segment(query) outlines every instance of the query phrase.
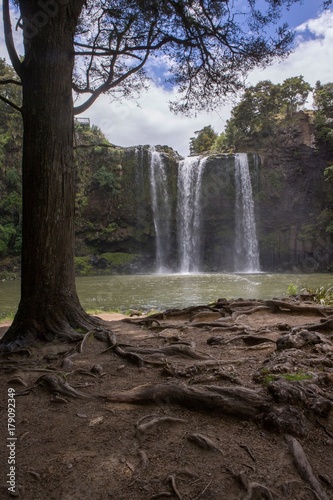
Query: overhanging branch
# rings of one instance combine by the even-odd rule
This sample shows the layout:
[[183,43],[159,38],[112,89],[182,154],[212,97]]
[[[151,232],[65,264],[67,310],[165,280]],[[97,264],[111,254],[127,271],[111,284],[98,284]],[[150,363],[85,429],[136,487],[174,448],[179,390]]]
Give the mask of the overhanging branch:
[[3,15],[4,31],[6,47],[13,66],[17,74],[21,77],[22,68],[22,64],[20,60],[16,51],[13,38],[11,22],[10,17],[9,0],[3,0]]
[[22,86],[22,83],[20,81],[12,79],[7,79],[3,80],[0,80],[0,85],[5,85],[12,84],[20,86]]
[[73,147],[74,150],[81,149],[85,149],[99,147],[111,148],[113,149],[117,148],[117,146],[113,144],[110,144],[98,143],[96,144],[79,144]]
[[12,107],[13,108],[21,113],[22,113],[22,108],[21,108],[11,101],[5,97],[0,94],[0,100],[1,100]]

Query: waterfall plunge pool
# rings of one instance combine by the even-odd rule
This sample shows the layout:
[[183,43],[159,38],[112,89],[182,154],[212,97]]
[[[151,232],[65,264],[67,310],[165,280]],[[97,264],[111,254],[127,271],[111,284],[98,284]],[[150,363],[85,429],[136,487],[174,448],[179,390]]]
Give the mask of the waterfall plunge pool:
[[[170,308],[180,308],[192,305],[207,304],[223,297],[228,298],[250,298],[265,299],[287,296],[287,289],[290,284],[294,284],[298,287],[298,291],[307,286],[315,288],[333,283],[333,274],[271,274],[267,273],[247,274],[224,274],[220,273],[208,274],[204,273],[196,274],[184,274],[121,275],[80,277],[76,279],[78,293],[82,304],[86,310],[125,311],[129,309],[155,309],[164,310]],[[0,318],[16,311],[19,298],[19,281],[0,282]]]

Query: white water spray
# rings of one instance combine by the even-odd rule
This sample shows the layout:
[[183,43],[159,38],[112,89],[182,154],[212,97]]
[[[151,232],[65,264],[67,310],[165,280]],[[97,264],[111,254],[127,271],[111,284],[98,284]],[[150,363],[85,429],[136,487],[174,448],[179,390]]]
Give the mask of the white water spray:
[[253,196],[248,161],[248,157],[246,153],[239,153],[235,155],[235,185],[236,189],[235,208],[236,212],[235,223],[235,230],[236,234],[235,243],[235,256],[234,263],[235,271],[242,272],[260,272],[259,253],[256,231]]
[[178,197],[177,208],[178,230],[178,240],[180,267],[180,273],[196,272],[200,271],[201,249],[201,214],[202,216],[201,203],[202,198],[201,191],[201,183],[203,171],[208,158],[194,157],[188,157],[184,160],[180,162],[178,172]]
[[161,273],[168,271],[168,260],[170,253],[170,230],[171,208],[169,198],[167,178],[167,172],[160,153],[156,151],[155,147],[151,146],[149,149],[150,165],[150,181],[153,216],[156,239],[156,272]]

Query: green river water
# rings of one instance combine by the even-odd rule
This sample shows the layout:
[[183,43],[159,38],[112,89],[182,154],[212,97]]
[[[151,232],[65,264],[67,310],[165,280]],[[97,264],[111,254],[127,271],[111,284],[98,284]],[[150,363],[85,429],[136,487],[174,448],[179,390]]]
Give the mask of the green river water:
[[[77,278],[77,289],[83,307],[88,310],[123,311],[130,309],[164,309],[176,307],[185,307],[191,305],[206,304],[223,297],[228,298],[253,298],[264,299],[287,296],[287,288],[291,283],[297,285],[299,291],[304,287],[309,286],[314,288],[333,283],[333,274],[271,274],[267,273],[249,274],[177,274],[163,275],[159,274],[145,275],[120,275],[83,277]],[[18,281],[0,282],[0,318],[8,314],[15,313],[18,303],[20,285]]]

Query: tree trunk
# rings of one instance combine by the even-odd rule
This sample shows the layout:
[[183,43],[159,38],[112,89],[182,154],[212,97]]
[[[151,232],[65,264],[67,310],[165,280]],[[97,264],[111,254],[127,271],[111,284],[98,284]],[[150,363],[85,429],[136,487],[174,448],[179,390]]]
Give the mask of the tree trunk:
[[21,14],[25,28],[25,56],[22,69],[24,138],[23,143],[23,228],[21,299],[13,324],[2,341],[18,345],[38,339],[51,340],[57,335],[74,338],[79,335],[73,330],[78,327],[85,329],[91,328],[93,321],[81,308],[75,286],[74,263],[74,216],[75,184],[73,154],[73,121],[72,77],[74,58],[73,39],[78,17],[84,0],[56,2],[49,16],[39,6],[40,2],[21,0],[20,4]]

